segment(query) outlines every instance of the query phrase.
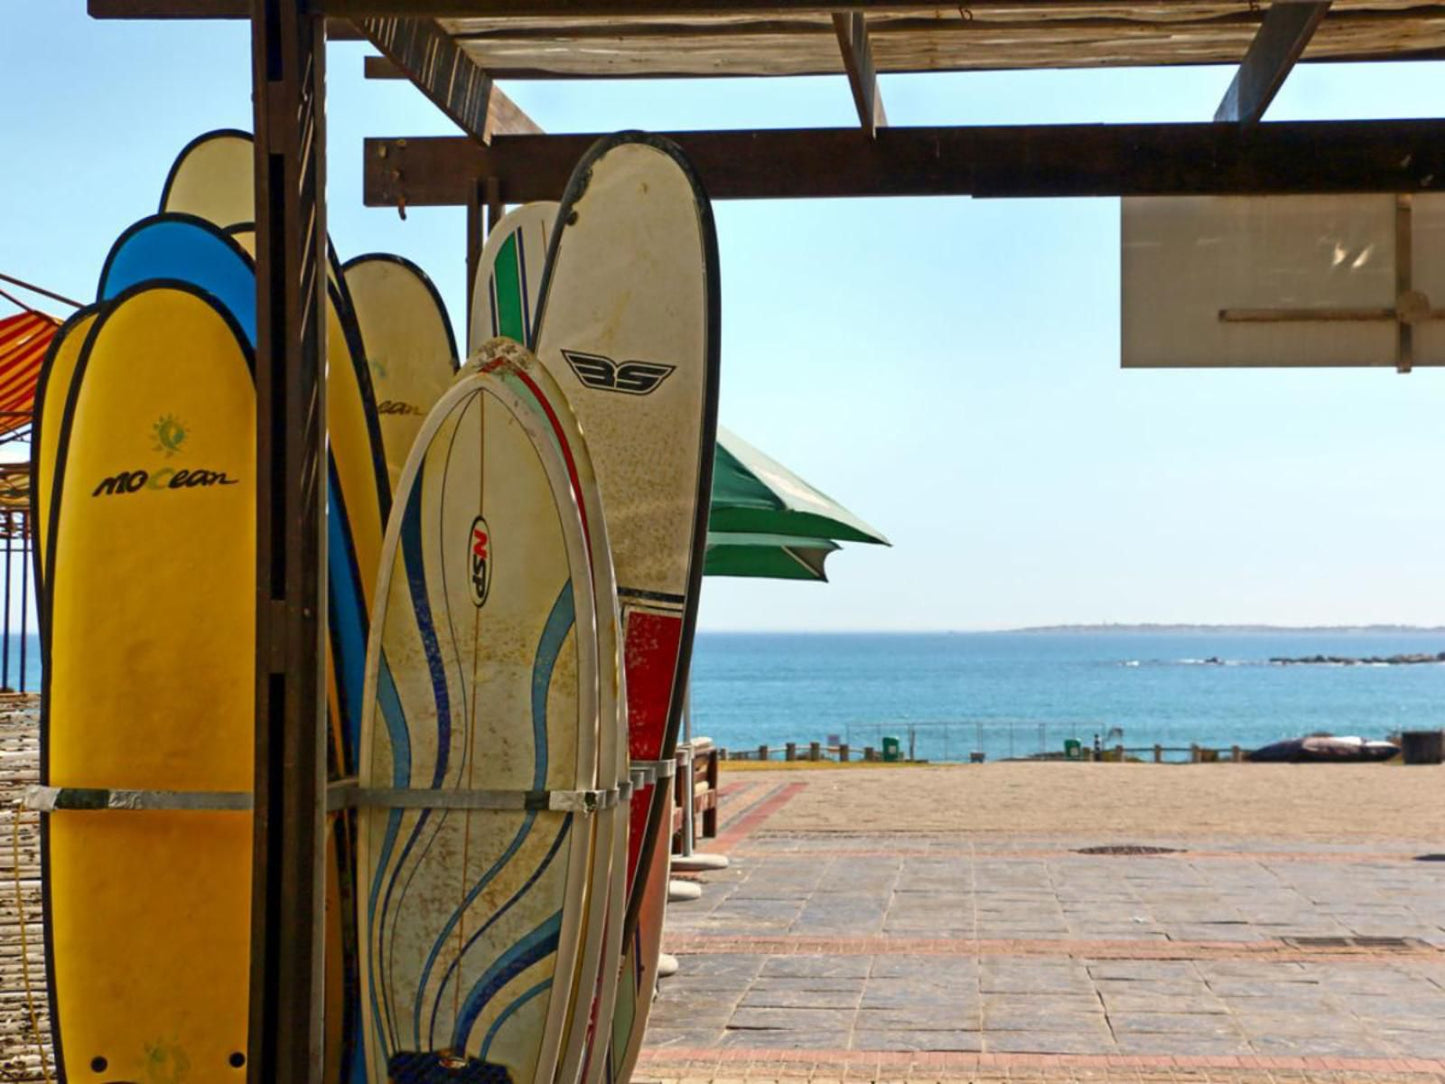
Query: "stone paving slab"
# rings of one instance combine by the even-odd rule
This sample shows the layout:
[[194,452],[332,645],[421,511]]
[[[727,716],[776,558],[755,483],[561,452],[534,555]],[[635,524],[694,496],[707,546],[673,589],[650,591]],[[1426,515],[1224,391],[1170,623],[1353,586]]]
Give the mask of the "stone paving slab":
[[[1373,842],[1352,847],[1305,841],[1176,840],[1183,852],[1165,857],[1081,855],[1086,839],[992,840],[959,834],[767,832],[766,824],[805,784],[739,787],[737,807],[716,848],[733,853],[731,868],[702,876],[703,899],[669,908],[665,946],[680,956],[681,971],[662,986],[639,1073],[641,1079],[973,1080],[1323,1082],[1445,1079],[1445,864],[1415,862],[1409,851]],[[1407,938],[1397,945],[1309,942],[1309,938]]]

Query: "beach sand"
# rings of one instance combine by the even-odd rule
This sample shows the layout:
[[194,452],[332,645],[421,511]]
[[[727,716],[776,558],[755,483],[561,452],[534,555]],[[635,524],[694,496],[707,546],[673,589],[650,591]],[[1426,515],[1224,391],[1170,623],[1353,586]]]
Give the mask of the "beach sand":
[[[944,832],[1032,837],[1087,834],[1105,840],[1206,837],[1215,840],[1388,841],[1445,843],[1445,773],[1436,768],[1396,764],[1324,765],[1234,764],[1164,765],[1124,763],[1005,762],[986,765],[909,766],[880,770],[768,769],[765,776],[770,784],[801,782],[807,786],[768,822],[768,831],[847,832]],[[764,773],[724,763],[724,780],[759,779]]]

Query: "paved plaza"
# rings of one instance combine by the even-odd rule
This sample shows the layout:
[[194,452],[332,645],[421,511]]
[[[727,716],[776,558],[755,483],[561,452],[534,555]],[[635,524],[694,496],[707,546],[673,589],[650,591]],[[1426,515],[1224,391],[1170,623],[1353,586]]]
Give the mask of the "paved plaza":
[[1445,1080],[1445,862],[1429,860],[1423,841],[1317,841],[1282,830],[1276,838],[1145,834],[1155,854],[1106,838],[1127,853],[1079,854],[1102,840],[1090,834],[911,831],[904,824],[811,830],[780,814],[830,772],[795,776],[739,772],[723,785],[724,828],[712,849],[730,853],[730,868],[701,876],[703,897],[668,909],[666,946],[682,963],[655,1004],[642,1069],[646,1078],[757,1079],[799,1075],[822,1079],[1277,1080]]

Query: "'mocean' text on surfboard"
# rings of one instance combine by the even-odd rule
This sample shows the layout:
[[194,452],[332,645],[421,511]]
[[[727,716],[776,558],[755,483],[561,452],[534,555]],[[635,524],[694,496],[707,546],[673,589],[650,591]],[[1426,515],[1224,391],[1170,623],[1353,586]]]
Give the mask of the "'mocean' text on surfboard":
[[142,469],[123,471],[102,480],[92,492],[92,497],[132,494],[144,489],[155,490],[172,490],[238,484],[239,480],[231,478],[223,471],[196,469],[176,469],[166,467],[152,473]]

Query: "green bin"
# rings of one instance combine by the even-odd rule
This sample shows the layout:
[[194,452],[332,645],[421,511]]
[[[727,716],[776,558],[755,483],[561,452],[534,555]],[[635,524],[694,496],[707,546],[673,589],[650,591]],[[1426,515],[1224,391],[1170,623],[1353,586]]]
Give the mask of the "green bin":
[[1066,760],[1081,760],[1081,742],[1077,739],[1066,739],[1064,742],[1064,756]]
[[882,759],[886,762],[897,762],[901,760],[900,739],[895,736],[883,736],[882,741]]

